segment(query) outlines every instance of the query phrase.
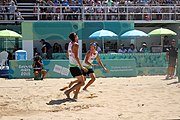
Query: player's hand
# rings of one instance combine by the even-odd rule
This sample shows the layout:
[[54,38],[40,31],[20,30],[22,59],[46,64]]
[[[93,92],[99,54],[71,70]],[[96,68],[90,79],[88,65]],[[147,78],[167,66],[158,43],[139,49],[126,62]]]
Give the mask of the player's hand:
[[97,67],[98,67],[98,64],[92,64],[92,66]]
[[84,72],[88,72],[88,69],[84,67],[82,67],[82,68]]
[[103,69],[107,72],[109,72],[109,70],[105,68]]

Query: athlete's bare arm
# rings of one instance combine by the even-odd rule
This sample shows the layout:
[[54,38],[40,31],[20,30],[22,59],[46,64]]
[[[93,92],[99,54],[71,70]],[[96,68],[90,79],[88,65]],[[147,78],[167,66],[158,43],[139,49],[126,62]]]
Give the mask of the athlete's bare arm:
[[108,72],[110,71],[106,69],[101,61],[99,57],[99,55],[97,55],[96,59],[102,68],[107,72]]

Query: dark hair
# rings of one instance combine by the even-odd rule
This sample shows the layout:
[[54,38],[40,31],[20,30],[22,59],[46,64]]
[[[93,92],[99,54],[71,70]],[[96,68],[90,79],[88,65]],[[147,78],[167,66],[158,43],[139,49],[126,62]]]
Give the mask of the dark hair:
[[69,38],[72,39],[70,40],[74,42],[75,41],[75,37],[78,35],[74,32],[70,33]]

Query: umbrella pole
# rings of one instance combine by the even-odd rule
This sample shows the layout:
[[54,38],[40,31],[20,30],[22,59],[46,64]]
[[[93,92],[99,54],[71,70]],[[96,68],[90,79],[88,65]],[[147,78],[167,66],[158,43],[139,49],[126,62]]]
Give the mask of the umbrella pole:
[[162,51],[163,53],[164,49],[163,43],[164,45],[163,41],[164,43],[163,39],[164,41],[162,34],[161,36],[161,42]]
[[6,39],[6,52],[7,50],[7,37]]
[[103,54],[104,52],[105,47],[104,44],[104,38],[102,39],[103,47]]

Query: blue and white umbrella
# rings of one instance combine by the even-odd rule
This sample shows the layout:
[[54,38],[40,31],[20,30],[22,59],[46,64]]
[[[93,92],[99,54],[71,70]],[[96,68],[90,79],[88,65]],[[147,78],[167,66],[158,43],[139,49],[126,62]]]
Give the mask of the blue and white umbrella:
[[113,32],[108,30],[102,30],[104,29],[97,31],[93,33],[88,37],[91,38],[96,38],[98,40],[102,40],[103,44],[103,53],[104,51],[104,39],[108,38],[109,39],[113,39],[118,37],[118,35]]
[[107,30],[102,30],[104,29],[97,31],[93,33],[88,37],[91,38],[106,38],[113,37],[117,37],[117,33],[116,35],[114,32]]
[[149,35],[142,31],[138,30],[132,30],[128,31],[121,35],[121,37],[132,38],[144,37],[148,37]]

